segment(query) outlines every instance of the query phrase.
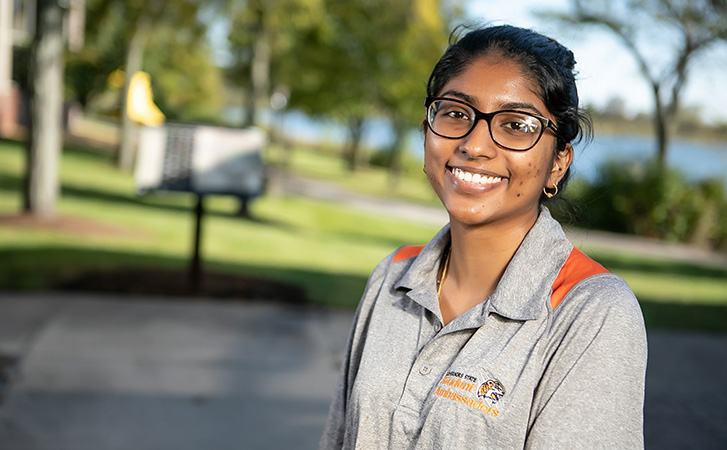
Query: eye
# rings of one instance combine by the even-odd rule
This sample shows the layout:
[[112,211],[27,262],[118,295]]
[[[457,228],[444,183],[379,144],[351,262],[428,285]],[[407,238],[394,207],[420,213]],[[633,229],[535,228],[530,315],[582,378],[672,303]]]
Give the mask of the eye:
[[542,124],[535,118],[527,115],[515,114],[507,114],[498,118],[500,119],[499,123],[501,128],[505,131],[513,134],[526,135],[539,133]]
[[450,123],[459,123],[472,121],[474,117],[473,111],[465,105],[457,102],[445,100],[438,100],[433,105],[434,118],[441,121],[446,121]]
[[443,107],[440,111],[441,115],[449,119],[459,121],[470,121],[470,116],[469,112],[465,109],[461,107],[454,105]]
[[451,118],[467,120],[469,118],[468,117],[464,112],[460,111],[450,111],[448,114]]

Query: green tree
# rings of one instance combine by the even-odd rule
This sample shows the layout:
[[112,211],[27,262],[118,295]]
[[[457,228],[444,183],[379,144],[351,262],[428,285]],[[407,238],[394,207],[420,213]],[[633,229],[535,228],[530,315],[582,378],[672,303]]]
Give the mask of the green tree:
[[[571,12],[550,15],[566,23],[601,27],[616,36],[636,61],[642,75],[650,85],[654,102],[653,118],[658,148],[657,160],[660,168],[665,167],[671,128],[680,105],[681,96],[688,79],[690,66],[697,56],[718,43],[723,43],[727,37],[727,0],[626,0],[605,2],[598,0],[571,0]],[[667,45],[667,50],[654,51],[655,46]],[[669,60],[662,64],[665,57]]]
[[214,123],[222,121],[221,113],[223,106],[223,90],[224,82],[222,70],[211,61],[211,52],[202,30],[164,26],[155,31],[153,45],[148,45],[144,60],[145,71],[149,72],[153,83],[154,101],[169,120],[193,122],[210,122]]
[[[96,98],[107,90],[109,75],[117,69],[123,67],[125,51],[124,47],[117,44],[124,41],[128,27],[119,4],[115,9],[110,3],[104,3],[97,0],[88,0],[86,11],[87,16],[84,47],[76,52],[68,52],[66,56],[67,60],[65,78],[65,82],[69,98],[76,100],[85,108]],[[102,6],[112,9],[106,11]]]
[[[153,39],[149,40],[144,50],[142,66],[151,76],[156,103],[170,120],[221,122],[222,92],[223,81],[221,69],[214,64],[206,35],[207,25],[199,19],[202,10],[198,10],[195,20],[177,21],[170,19],[161,21],[154,28]],[[102,99],[109,94],[109,75],[125,65],[126,49],[117,43],[127,41],[131,28],[125,16],[125,4],[97,1],[88,4],[88,27],[86,31],[86,44],[80,52],[67,54],[66,84],[69,94],[84,106],[92,106],[97,99]]]
[[372,118],[386,118],[392,123],[395,133],[390,161],[395,174],[399,169],[399,156],[408,132],[421,124],[426,79],[431,68],[446,44],[446,21],[442,19],[442,6],[438,0],[358,0],[346,3],[326,0],[326,17],[319,22],[319,28],[313,29],[303,38],[298,40],[298,46],[294,50],[305,63],[305,67],[291,68],[291,80],[296,80],[291,90],[291,105],[302,109],[312,115],[334,118],[347,126],[349,136],[345,151],[349,168],[354,171],[365,162],[366,157],[361,150],[361,140],[367,121]]
[[123,27],[120,33],[124,51],[124,61],[123,66],[127,75],[122,100],[122,132],[121,143],[117,157],[117,163],[120,169],[128,171],[132,169],[135,153],[135,134],[136,126],[126,114],[126,99],[131,75],[143,68],[144,54],[149,45],[154,46],[157,32],[164,27],[189,30],[193,35],[200,36],[204,30],[204,24],[197,19],[202,4],[195,0],[89,0],[87,7],[89,11],[89,22],[102,23],[107,21],[121,18]]
[[389,149],[391,181],[393,188],[398,183],[402,170],[402,155],[405,148],[406,138],[413,128],[420,127],[424,116],[423,101],[426,93],[425,85],[432,68],[445,49],[447,41],[449,22],[461,15],[461,11],[450,3],[449,9],[445,10],[438,0],[415,0],[401,10],[398,16],[400,23],[399,27],[392,27],[396,33],[392,40],[395,44],[385,55],[379,67],[380,73],[378,93],[380,108],[391,123],[394,131],[394,138]]
[[245,125],[254,124],[257,105],[269,98],[271,87],[282,86],[290,93],[289,107],[301,110],[311,116],[336,120],[348,129],[348,137],[344,151],[349,168],[355,170],[368,160],[361,149],[361,141],[368,121],[373,118],[386,118],[394,125],[395,133],[392,166],[398,171],[399,152],[409,131],[421,123],[424,88],[429,71],[446,44],[446,22],[442,17],[441,0],[354,0],[346,2],[331,0],[249,0],[238,5],[233,17],[229,40],[234,61],[227,73],[246,90]]
[[323,26],[320,22],[326,17],[323,0],[249,0],[242,2],[228,1],[222,13],[230,19],[230,31],[228,38],[232,62],[227,69],[228,77],[233,84],[242,87],[245,93],[242,127],[258,125],[258,111],[270,98],[271,90],[277,86],[285,86],[296,83],[295,76],[304,76],[297,69],[306,66],[306,60],[297,52],[304,44],[300,41]]

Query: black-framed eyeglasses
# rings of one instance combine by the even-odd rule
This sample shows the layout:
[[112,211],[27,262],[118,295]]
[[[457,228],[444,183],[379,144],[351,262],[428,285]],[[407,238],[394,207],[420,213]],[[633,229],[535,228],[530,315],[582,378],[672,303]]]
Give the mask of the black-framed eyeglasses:
[[428,97],[425,102],[427,123],[432,132],[441,137],[452,139],[459,139],[468,135],[475,127],[479,120],[485,120],[488,124],[489,132],[493,141],[502,148],[515,151],[527,151],[536,145],[546,128],[550,128],[556,135],[558,130],[553,121],[547,118],[527,112],[515,110],[501,110],[488,113],[483,113],[464,101],[448,98],[432,98]]

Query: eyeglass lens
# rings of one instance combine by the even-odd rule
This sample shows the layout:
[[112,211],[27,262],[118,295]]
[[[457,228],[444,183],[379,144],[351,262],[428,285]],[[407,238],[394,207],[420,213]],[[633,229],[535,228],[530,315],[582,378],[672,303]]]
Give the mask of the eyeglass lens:
[[[537,118],[525,113],[501,111],[494,114],[488,121],[491,137],[499,145],[506,148],[516,150],[526,150],[535,145],[543,131],[543,123]],[[474,127],[476,122],[476,112],[466,104],[447,100],[434,100],[428,110],[428,122],[433,131],[440,136],[456,139],[466,136]]]

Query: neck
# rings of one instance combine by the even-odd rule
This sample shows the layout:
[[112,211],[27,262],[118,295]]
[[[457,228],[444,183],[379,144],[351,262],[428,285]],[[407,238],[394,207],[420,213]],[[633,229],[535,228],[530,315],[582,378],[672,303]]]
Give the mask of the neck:
[[440,308],[445,324],[477,304],[485,300],[493,293],[507,266],[527,234],[535,222],[536,218],[531,221],[523,222],[519,226],[486,224],[473,226],[452,221],[450,226],[452,243],[450,260],[442,295],[440,297]]

